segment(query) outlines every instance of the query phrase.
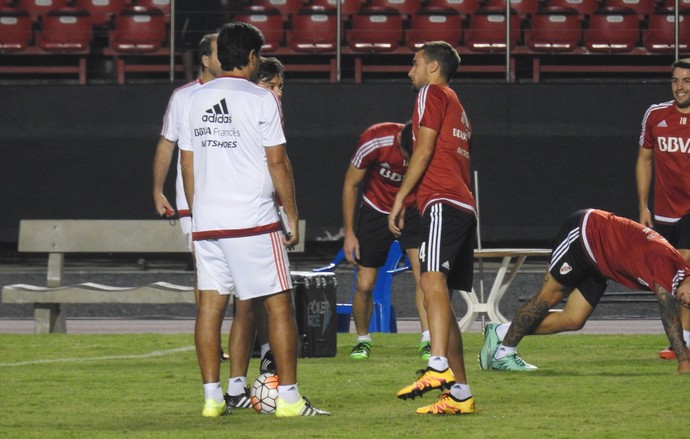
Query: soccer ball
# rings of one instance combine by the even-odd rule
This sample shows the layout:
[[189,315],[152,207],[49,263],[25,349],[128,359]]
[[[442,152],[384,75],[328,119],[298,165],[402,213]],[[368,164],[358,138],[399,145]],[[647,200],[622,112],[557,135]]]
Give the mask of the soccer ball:
[[251,389],[251,403],[254,410],[260,414],[273,414],[276,409],[276,403],[278,396],[278,375],[271,373],[264,373],[255,380]]

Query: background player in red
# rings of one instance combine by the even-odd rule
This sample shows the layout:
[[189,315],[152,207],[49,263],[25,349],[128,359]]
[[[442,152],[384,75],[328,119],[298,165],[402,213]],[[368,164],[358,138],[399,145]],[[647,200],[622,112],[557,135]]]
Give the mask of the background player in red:
[[[690,373],[690,356],[683,340],[679,314],[679,304],[690,306],[690,263],[660,235],[649,227],[601,210],[589,209],[575,212],[563,224],[552,252],[551,262],[540,291],[518,309],[510,324],[490,323],[485,330],[485,341],[480,354],[480,364],[482,369],[527,371],[537,369],[517,356],[516,346],[525,335],[541,335],[581,329],[604,293],[609,279],[631,288],[651,291],[657,297],[663,326],[673,349],[678,357],[678,373]],[[550,311],[567,296],[568,300],[563,311]]]
[[421,214],[421,243],[419,251],[421,271],[420,282],[424,295],[431,336],[431,356],[424,374],[416,381],[398,392],[397,396],[402,399],[413,398],[433,389],[450,388],[436,403],[417,409],[416,413],[445,414],[475,413],[475,403],[466,379],[461,331],[451,304],[451,288],[468,291],[472,288],[474,239],[476,231],[475,201],[470,189],[470,150],[471,128],[465,111],[456,94],[447,84],[459,67],[460,58],[454,48],[445,41],[425,43],[416,53],[409,73],[414,91],[418,91],[412,119],[414,146],[413,155],[389,216],[389,228],[397,237],[404,227],[404,208],[406,196],[414,192],[418,209]]
[[[642,124],[636,170],[640,223],[653,228],[666,238],[672,245],[676,247],[686,260],[690,261],[690,57],[673,63],[671,84],[674,100],[652,105],[645,113]],[[686,345],[690,347],[690,309],[681,309],[681,318],[683,325],[683,335]],[[654,216],[649,209],[649,198],[652,176],[654,174]],[[660,358],[669,360],[677,357],[670,347],[659,352]]]
[[[357,342],[349,355],[355,359],[364,359],[369,357],[372,341],[369,332],[369,326],[374,306],[372,293],[374,289],[379,267],[384,265],[390,247],[396,237],[388,230],[388,215],[405,172],[412,152],[412,123],[403,124],[387,122],[372,125],[361,135],[344,180],[342,200],[343,211],[344,253],[346,259],[358,267],[353,302],[353,314],[357,335]],[[430,349],[428,326],[421,289],[419,285],[419,214],[414,204],[414,197],[410,196],[406,206],[406,227],[398,238],[402,249],[407,253],[416,282],[415,300],[422,331],[422,339],[419,346],[421,359],[428,360]],[[355,233],[356,208],[360,186],[362,186],[362,202],[359,212],[359,222]]]

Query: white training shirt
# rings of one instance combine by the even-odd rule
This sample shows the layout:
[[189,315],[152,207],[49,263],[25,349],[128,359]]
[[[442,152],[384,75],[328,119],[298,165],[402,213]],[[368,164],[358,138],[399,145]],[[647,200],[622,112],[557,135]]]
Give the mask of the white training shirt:
[[[171,95],[163,120],[163,124],[160,135],[172,142],[178,142],[180,126],[183,122],[182,119],[184,107],[192,92],[199,88],[203,83],[199,80],[195,80],[175,89]],[[180,217],[188,217],[191,213],[185,196],[179,158],[178,153],[177,167],[177,171],[175,187],[176,191],[176,208]],[[185,231],[185,233],[191,233],[191,231]]]
[[280,103],[273,93],[258,86],[246,79],[232,76],[223,76],[203,85],[191,94],[184,111],[184,120],[189,123],[182,124],[178,144],[181,149],[194,152],[193,240],[212,239],[255,235],[280,230],[273,197],[274,187],[268,170],[265,148],[285,144]]

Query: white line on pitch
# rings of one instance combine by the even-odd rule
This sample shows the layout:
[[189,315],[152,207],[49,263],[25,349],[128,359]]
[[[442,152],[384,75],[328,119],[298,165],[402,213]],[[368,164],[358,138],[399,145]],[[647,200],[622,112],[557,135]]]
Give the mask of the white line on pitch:
[[26,361],[13,363],[0,363],[0,367],[7,367],[54,363],[82,362],[108,360],[137,359],[157,357],[182,352],[190,351],[196,348],[193,346],[186,346],[167,350],[160,350],[138,355],[118,355],[97,357],[75,358],[50,359]]

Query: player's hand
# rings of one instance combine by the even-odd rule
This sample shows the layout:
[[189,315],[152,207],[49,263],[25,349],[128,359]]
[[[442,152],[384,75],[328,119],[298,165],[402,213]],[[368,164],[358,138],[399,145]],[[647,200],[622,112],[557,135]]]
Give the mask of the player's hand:
[[171,217],[175,215],[175,210],[163,194],[154,195],[154,200],[156,212],[163,217]]
[[295,217],[295,219],[288,218],[288,224],[290,228],[290,235],[283,235],[283,243],[286,248],[291,249],[295,247],[299,242],[300,237],[299,236],[298,221]]
[[360,252],[358,239],[353,235],[348,235],[350,236],[345,236],[343,248],[344,255],[347,261],[355,266],[360,258]]
[[397,197],[395,201],[388,218],[388,223],[389,229],[393,234],[396,238],[399,237],[404,227],[404,218],[405,210],[402,202]]
[[651,213],[649,209],[644,209],[640,211],[640,216],[639,223],[647,227],[653,228],[655,226],[654,225]]

